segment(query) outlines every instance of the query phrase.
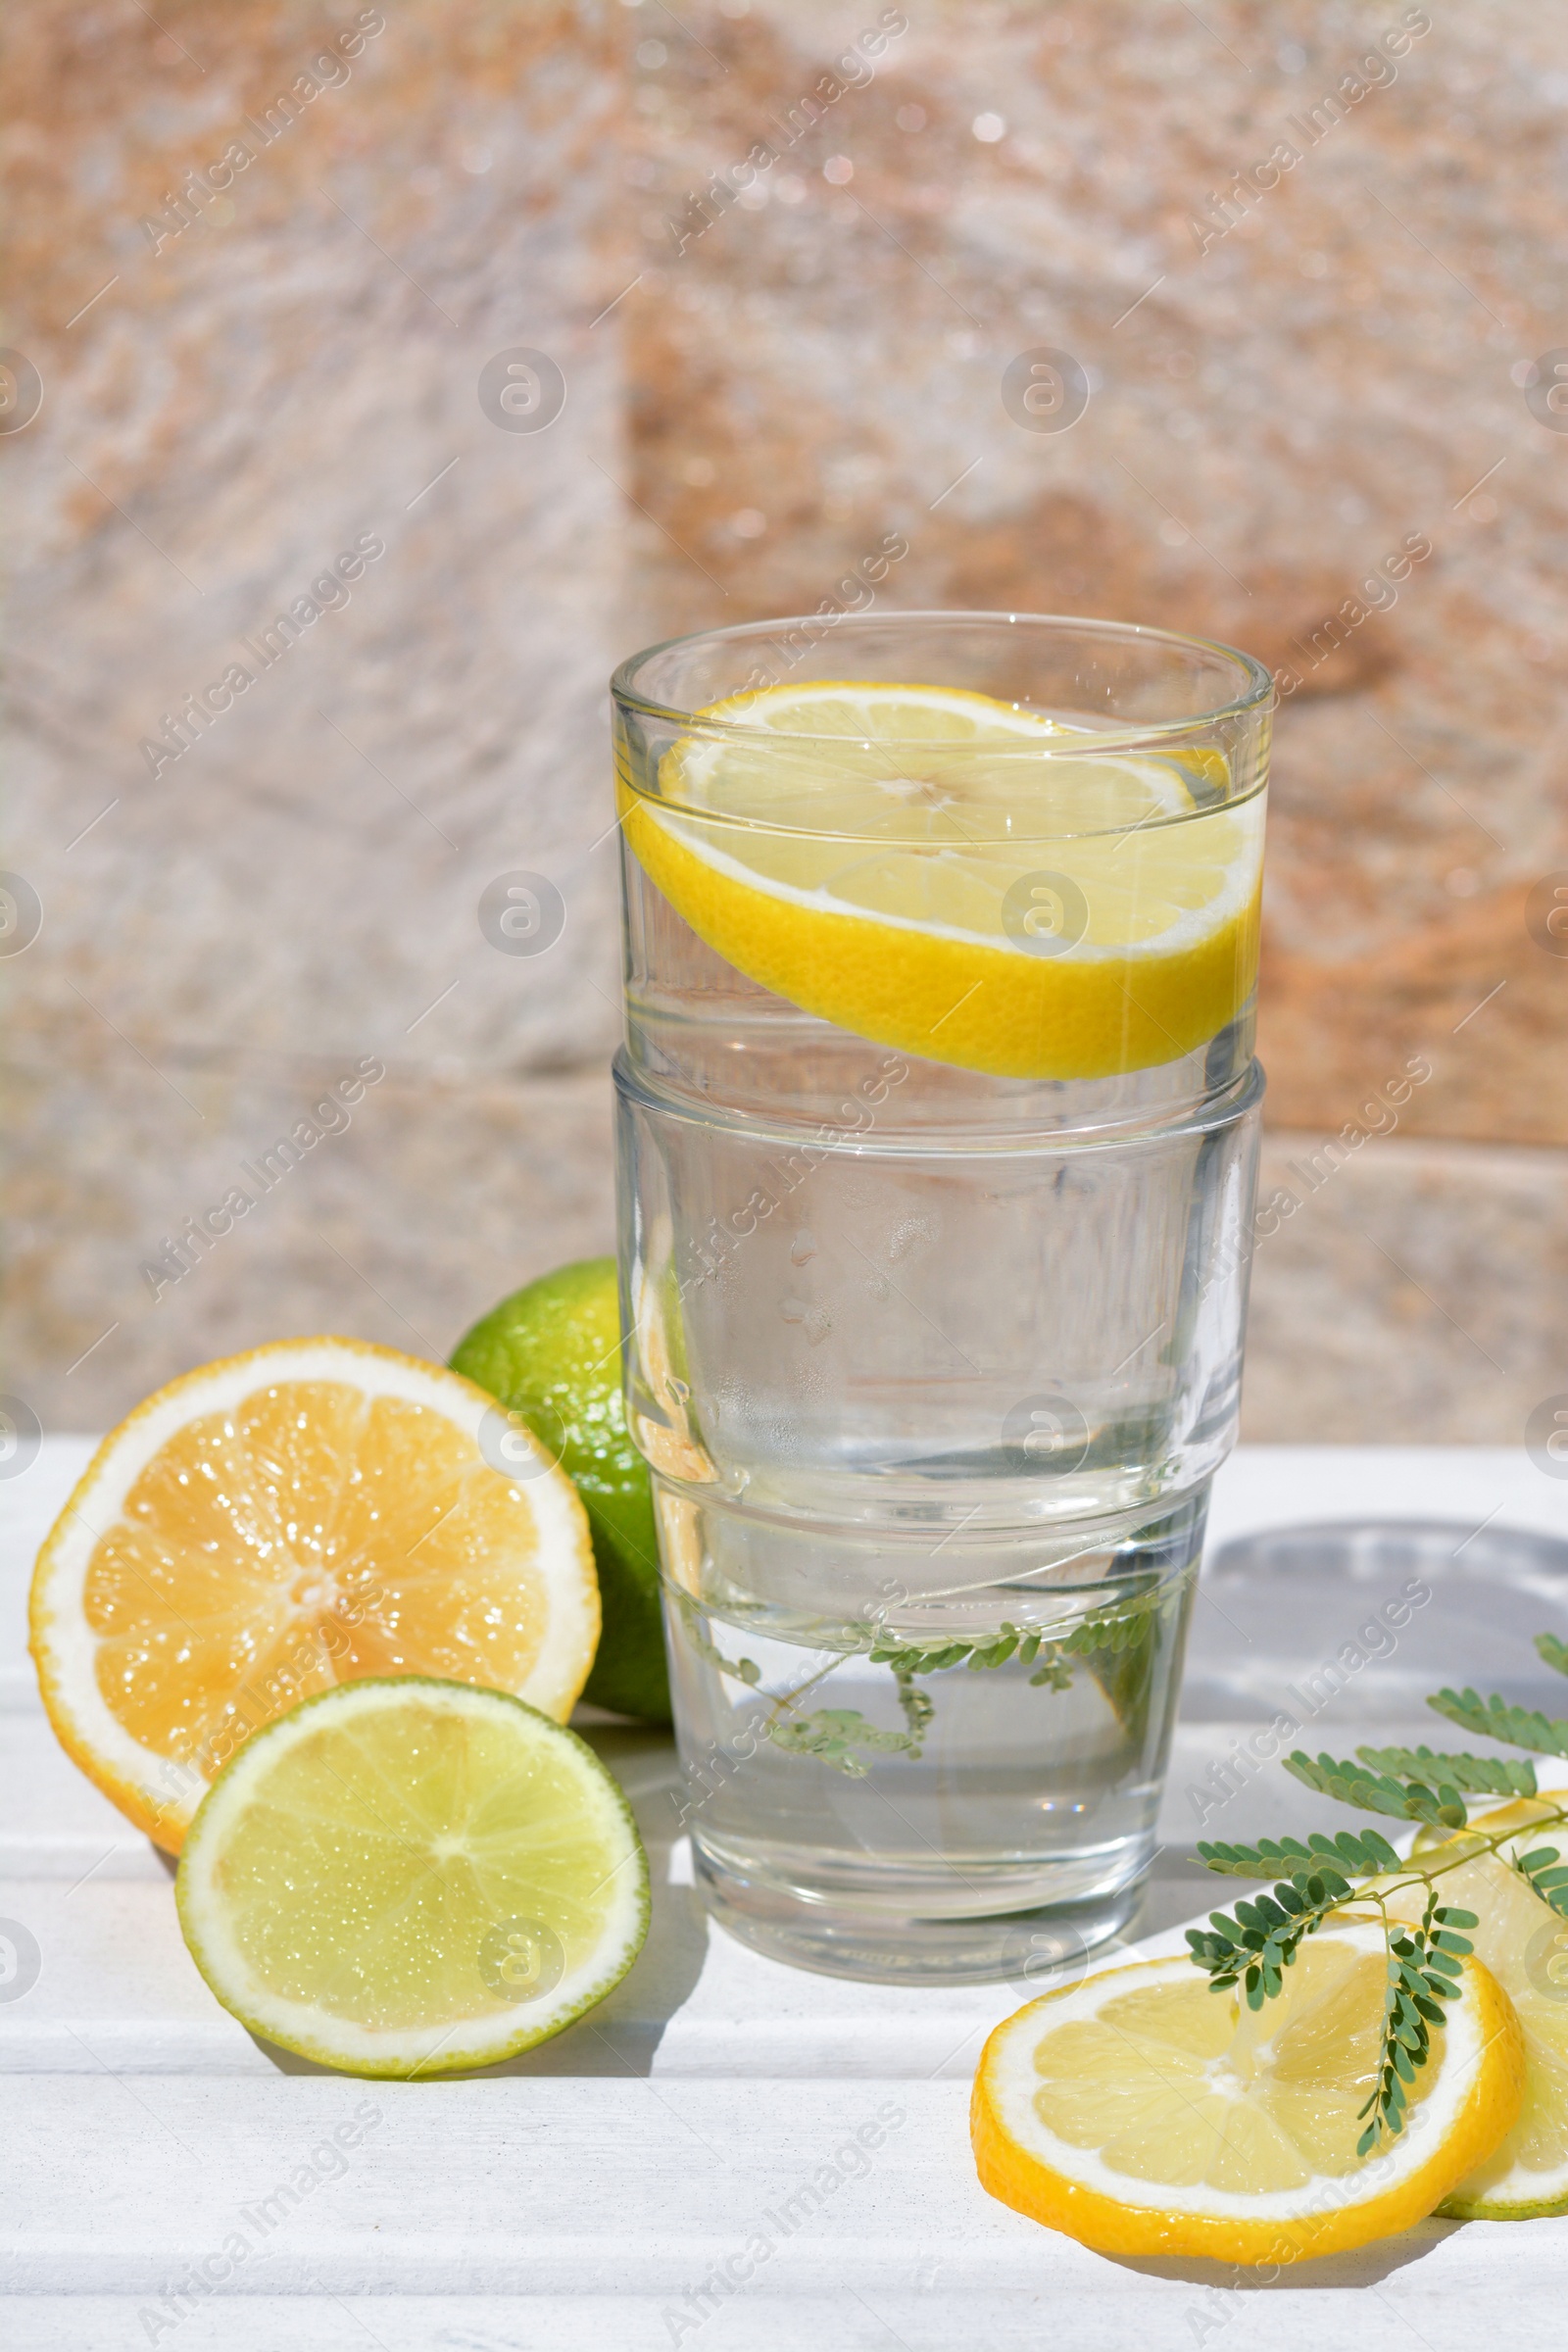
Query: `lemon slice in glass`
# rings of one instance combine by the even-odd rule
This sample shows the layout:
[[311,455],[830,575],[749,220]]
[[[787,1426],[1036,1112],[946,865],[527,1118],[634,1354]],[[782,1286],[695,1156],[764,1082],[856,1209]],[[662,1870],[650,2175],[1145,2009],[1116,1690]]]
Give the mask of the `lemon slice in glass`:
[[1255,984],[1263,817],[1260,790],[1235,797],[1223,754],[1208,746],[1172,754],[1100,748],[1094,730],[976,694],[923,686],[823,683],[737,696],[698,714],[716,725],[679,740],[662,759],[654,791],[620,780],[626,838],[649,876],[697,934],[741,971],[799,1006],[853,1033],[922,1056],[995,1074],[1056,1079],[1098,1077],[1176,1059],[1211,1038],[1245,1005]]
[[414,1677],[354,1682],[298,1707],[249,1740],[205,1796],[185,1842],[176,1885],[180,1924],[191,1954],[218,1999],[254,2033],[302,2056],[352,2074],[408,2079],[489,2066],[551,2036],[610,1993],[638,1956],[650,1918],[647,1862],[623,1794],[583,1740],[504,1692]]
[[972,2134],[981,2183],[1004,2202],[1107,2254],[1211,2257],[1234,2264],[1287,2263],[1366,2243],[1421,2219],[1498,2145],[1520,2113],[1523,2048],[1509,2000],[1484,1966],[1468,1959],[1428,2061],[1411,2085],[1404,2132],[1363,2160],[1356,2156],[1360,2109],[1375,2082],[1382,2043],[1386,1960],[1382,1930],[1351,1925],[1322,1931],[1302,1946],[1278,1996],[1253,2013],[1232,1992],[1216,1993],[1186,1957],[1116,1967],[1027,2006],[995,2031],[982,2054],[971,2106]]

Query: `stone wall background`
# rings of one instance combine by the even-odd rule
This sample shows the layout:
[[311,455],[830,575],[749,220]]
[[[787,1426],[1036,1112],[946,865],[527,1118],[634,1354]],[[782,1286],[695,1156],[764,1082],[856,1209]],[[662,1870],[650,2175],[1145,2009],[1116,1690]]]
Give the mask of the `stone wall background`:
[[[504,1288],[612,1239],[607,1085],[617,971],[603,680],[625,650],[683,628],[816,606],[892,530],[908,540],[890,601],[1106,612],[1230,636],[1299,678],[1279,716],[1262,1031],[1273,1123],[1264,1190],[1294,1200],[1257,1257],[1247,1413],[1253,1438],[1509,1442],[1568,1378],[1560,1281],[1568,1268],[1568,961],[1544,922],[1568,851],[1561,714],[1568,637],[1568,445],[1538,365],[1567,339],[1568,29],[1523,0],[1470,0],[1464,10],[1114,0],[857,9],[840,0],[391,0],[379,14],[341,2],[16,0],[8,16],[11,253],[3,337],[42,377],[36,420],[0,440],[13,557],[7,862],[42,901],[37,941],[6,961],[7,1387],[53,1428],[96,1428],[202,1357],[292,1331],[337,1328],[441,1355]],[[364,1056],[388,1073],[236,1231],[154,1302],[140,1264]],[[359,536],[386,550],[252,689],[154,778],[138,745]],[[537,959],[497,955],[475,916],[485,885],[514,867],[550,876],[567,908],[561,941]],[[1092,391],[1070,431],[1025,430],[1002,403],[1004,369],[1037,345],[1070,351]],[[517,347],[548,353],[567,390],[548,431],[500,431],[476,396],[485,363]],[[1385,609],[1324,633],[1408,536],[1431,544]],[[707,224],[691,199],[762,140],[777,159]],[[230,186],[169,201],[239,134],[259,151]],[[1285,140],[1300,154],[1273,188],[1212,202]],[[1396,1117],[1365,1107],[1412,1055],[1432,1067]],[[304,78],[324,84],[264,147],[253,123]],[[1383,1126],[1327,1176],[1326,1136]]]

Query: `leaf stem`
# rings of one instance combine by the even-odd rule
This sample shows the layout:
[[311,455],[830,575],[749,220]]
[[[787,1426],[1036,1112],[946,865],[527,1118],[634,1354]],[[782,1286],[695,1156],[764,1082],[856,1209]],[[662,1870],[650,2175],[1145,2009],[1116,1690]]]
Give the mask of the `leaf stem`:
[[1431,1886],[1434,1881],[1485,1854],[1494,1853],[1510,1840],[1526,1836],[1534,1838],[1541,1833],[1568,1822],[1568,1799],[1541,1819],[1487,1835],[1471,1830],[1456,1832],[1455,1837],[1464,1840],[1465,1851],[1428,1869],[1417,1869],[1380,1891],[1365,1890],[1354,1898],[1374,1900],[1385,1906],[1388,1898],[1412,1886],[1422,1885]]
[[797,1701],[807,1692],[845,1662],[846,1657],[858,1654],[853,1651],[834,1655],[827,1665],[820,1668],[792,1690],[777,1695],[773,1700],[767,1720],[770,1723],[778,1720],[782,1709],[795,1710]]

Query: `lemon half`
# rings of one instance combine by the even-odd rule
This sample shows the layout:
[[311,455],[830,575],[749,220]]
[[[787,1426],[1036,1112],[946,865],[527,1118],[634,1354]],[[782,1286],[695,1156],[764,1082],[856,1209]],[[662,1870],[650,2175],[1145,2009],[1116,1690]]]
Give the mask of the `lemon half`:
[[[130,1819],[172,1852],[216,1772],[255,1730],[302,1699],[360,1677],[417,1672],[500,1688],[564,1720],[587,1679],[601,1627],[588,1520],[567,1476],[473,1384],[436,1365],[351,1339],[282,1341],[198,1369],[154,1394],[102,1444],[39,1554],[31,1593],[31,1644],[46,1709],[65,1749]],[[494,1467],[479,1443],[498,1425],[508,1444]]]
[[1058,1079],[1100,1077],[1176,1059],[1213,1037],[1247,1003],[1255,985],[1263,818],[1261,789],[1235,798],[1223,756],[1210,748],[1169,755],[1096,749],[1095,731],[977,694],[921,686],[824,683],[765,690],[721,702],[701,713],[727,732],[686,737],[663,756],[653,794],[622,772],[619,803],[628,842],[646,872],[697,934],[747,976],[841,1029],[929,1058],[998,1075]]

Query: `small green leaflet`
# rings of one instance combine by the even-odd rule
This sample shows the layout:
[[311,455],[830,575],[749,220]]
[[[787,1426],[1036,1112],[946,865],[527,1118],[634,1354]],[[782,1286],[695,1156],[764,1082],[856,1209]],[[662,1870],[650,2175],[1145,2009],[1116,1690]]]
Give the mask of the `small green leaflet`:
[[1568,1675],[1568,1645],[1552,1634],[1545,1633],[1535,1636],[1535,1646],[1539,1655],[1546,1665],[1561,1674]]
[[1568,1757],[1568,1721],[1548,1719],[1541,1713],[1508,1704],[1495,1692],[1485,1704],[1473,1689],[1468,1688],[1461,1693],[1447,1688],[1426,1699],[1431,1708],[1469,1732],[1538,1752]]
[[1568,1918],[1568,1866],[1562,1866],[1559,1851],[1553,1847],[1543,1847],[1516,1858],[1512,1865],[1545,1903],[1560,1916]]
[[1378,1774],[1418,1781],[1429,1787],[1441,1783],[1466,1792],[1529,1797],[1538,1794],[1535,1767],[1526,1759],[1481,1757],[1467,1753],[1436,1753],[1424,1745],[1414,1749],[1401,1747],[1376,1748],[1362,1744],[1355,1752],[1362,1763]]
[[1422,1822],[1462,1829],[1467,1823],[1466,1807],[1457,1789],[1449,1784],[1441,1785],[1436,1792],[1418,1782],[1403,1784],[1357,1761],[1337,1761],[1323,1752],[1315,1762],[1299,1749],[1282,1760],[1287,1771],[1308,1788],[1357,1808],[1396,1819]]
[[1332,1838],[1314,1832],[1306,1843],[1291,1837],[1278,1840],[1263,1838],[1254,1846],[1200,1841],[1197,1851],[1207,1868],[1218,1873],[1257,1879],[1274,1877],[1291,1871],[1293,1865],[1320,1866],[1325,1863],[1360,1875],[1376,1875],[1397,1868],[1399,1859],[1394,1847],[1376,1832],[1369,1830],[1361,1833],[1342,1832]]

